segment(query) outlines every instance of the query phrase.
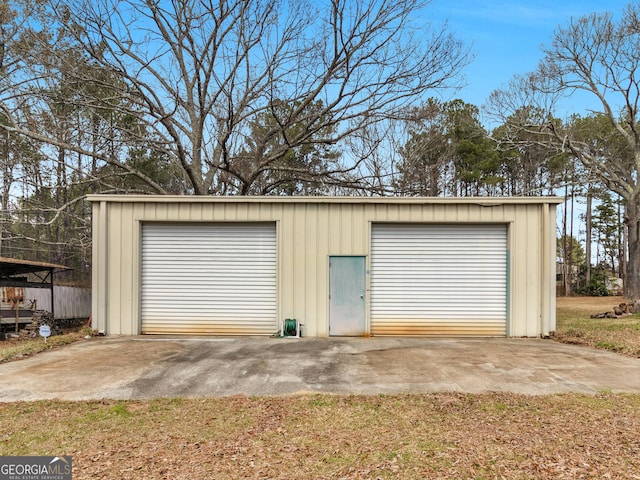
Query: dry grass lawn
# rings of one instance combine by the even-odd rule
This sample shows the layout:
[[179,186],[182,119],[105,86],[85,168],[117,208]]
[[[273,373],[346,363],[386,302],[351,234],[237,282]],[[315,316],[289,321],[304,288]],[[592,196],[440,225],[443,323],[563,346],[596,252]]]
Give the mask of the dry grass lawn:
[[75,342],[81,339],[86,335],[91,334],[91,329],[87,327],[83,328],[68,329],[64,335],[58,335],[47,338],[46,344],[43,337],[31,338],[8,339],[0,342],[0,363],[17,360],[48,350],[52,349]]
[[[54,401],[0,404],[0,455],[72,455],[74,464],[73,479],[297,479],[640,479],[640,395],[625,395],[602,392],[596,396],[574,395],[530,396],[500,393],[476,395],[452,393],[421,395],[367,396],[306,395],[268,398],[170,399],[147,401],[58,402]],[[557,340],[611,349],[626,355],[640,356],[640,316],[599,320],[591,320],[588,315],[609,309],[620,301],[615,298],[558,298]]]
[[587,345],[593,347],[606,349],[629,356],[640,357],[640,313],[616,319],[591,319],[590,315],[608,311],[625,300],[619,297],[557,297],[557,322],[556,339],[560,342]]
[[444,394],[393,396],[295,396],[272,398],[179,399],[142,402],[39,402],[2,405],[0,412],[0,455],[68,454],[74,458],[74,479],[493,479],[607,479],[640,479],[640,396],[602,394],[595,396],[569,395],[532,397],[506,394]]

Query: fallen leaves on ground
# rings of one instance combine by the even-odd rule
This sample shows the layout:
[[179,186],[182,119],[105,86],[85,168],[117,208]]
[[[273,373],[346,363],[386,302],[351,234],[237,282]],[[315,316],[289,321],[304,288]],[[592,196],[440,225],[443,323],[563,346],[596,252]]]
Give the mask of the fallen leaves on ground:
[[0,411],[0,455],[72,455],[75,479],[384,479],[388,478],[423,479],[537,478],[542,479],[585,478],[640,479],[640,395],[603,394],[594,396],[575,395],[529,396],[502,393],[477,395],[446,393],[425,395],[361,396],[308,395],[280,397],[164,400],[116,402],[59,402],[51,401],[5,404]]

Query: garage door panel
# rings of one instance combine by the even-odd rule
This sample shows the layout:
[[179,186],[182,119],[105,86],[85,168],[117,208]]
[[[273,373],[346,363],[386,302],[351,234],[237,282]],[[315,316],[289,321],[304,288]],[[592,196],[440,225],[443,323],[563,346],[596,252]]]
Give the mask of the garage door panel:
[[[199,313],[211,318],[223,316],[244,317],[258,313],[272,313],[276,311],[265,309],[263,303],[255,303],[245,302],[240,309],[222,308],[219,305],[199,307],[193,307],[190,303],[188,298],[178,302],[171,302],[173,303],[158,301],[155,302],[155,308],[146,308],[147,319],[152,315],[157,316],[163,314],[173,313],[185,317],[193,316]],[[226,299],[221,297],[211,299],[214,301],[219,300],[229,302],[230,299]],[[237,297],[238,302],[244,300]]]
[[[165,324],[149,325],[155,335],[208,335],[215,336],[238,335],[237,326],[235,322],[227,325],[224,325],[219,323],[214,325],[210,323],[202,324],[187,324],[181,327],[177,334],[174,327],[169,327]],[[252,329],[250,325],[246,325],[243,330],[242,335],[264,335],[261,324]]]
[[464,324],[455,320],[454,322],[442,322],[400,323],[393,323],[393,325],[381,325],[377,330],[376,335],[405,335],[428,336],[441,336],[445,337],[456,336],[504,336],[504,325],[500,322],[492,324],[484,324],[480,326],[476,323]]
[[142,333],[163,334],[252,334],[271,334],[277,329],[276,296],[276,244],[275,223],[244,223],[232,224],[216,223],[212,224],[143,224],[142,267]]
[[375,335],[413,334],[418,335],[467,335],[506,336],[507,273],[506,264],[506,225],[400,224],[374,224],[372,230],[371,277],[371,332]]

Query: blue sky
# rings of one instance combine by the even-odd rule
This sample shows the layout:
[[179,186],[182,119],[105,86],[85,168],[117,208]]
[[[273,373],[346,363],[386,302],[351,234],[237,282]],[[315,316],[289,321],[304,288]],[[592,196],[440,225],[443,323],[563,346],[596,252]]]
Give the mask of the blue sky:
[[[542,44],[549,44],[556,27],[566,25],[570,19],[596,12],[610,11],[618,18],[631,0],[539,0],[535,1],[513,0],[433,0],[426,12],[435,24],[447,19],[450,30],[467,43],[472,43],[477,58],[465,69],[467,86],[452,96],[481,107],[493,90],[506,85],[512,76],[534,70],[542,57]],[[567,100],[564,113],[585,113],[588,108],[600,109],[599,104],[584,95]],[[584,205],[576,203],[574,216],[584,213]],[[564,206],[560,206],[558,213],[558,223],[560,220]],[[575,235],[584,241],[584,232]]]
[[[506,85],[512,76],[534,70],[542,56],[541,45],[550,43],[553,33],[558,25],[566,25],[572,16],[577,17],[594,12],[609,11],[619,17],[630,0],[540,0],[536,1],[514,0],[433,0],[426,10],[435,24],[447,19],[450,31],[467,43],[471,43],[476,54],[475,61],[465,69],[467,86],[453,96],[481,107],[492,91]],[[578,113],[585,113],[585,99],[577,99],[568,103],[568,108]]]

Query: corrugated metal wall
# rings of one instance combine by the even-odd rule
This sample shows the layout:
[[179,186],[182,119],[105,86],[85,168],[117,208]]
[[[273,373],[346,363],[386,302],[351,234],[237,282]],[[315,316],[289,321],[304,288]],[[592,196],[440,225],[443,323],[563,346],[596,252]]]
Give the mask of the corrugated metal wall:
[[[85,288],[54,285],[55,311],[55,315],[56,319],[88,319],[91,313],[91,290]],[[51,311],[51,301],[49,288],[25,288],[25,301],[37,300],[37,309]]]
[[195,197],[93,196],[93,278],[94,292],[93,299],[94,327],[106,330],[108,334],[139,334],[141,326],[140,314],[141,264],[141,225],[145,222],[276,222],[278,260],[277,271],[277,319],[296,318],[304,324],[303,333],[310,336],[328,336],[328,259],[330,255],[364,255],[370,268],[371,227],[373,223],[489,223],[506,225],[508,230],[508,248],[510,252],[508,318],[507,333],[512,336],[536,336],[555,329],[555,299],[552,295],[555,252],[555,207],[559,200],[554,198],[484,199],[359,198]]

